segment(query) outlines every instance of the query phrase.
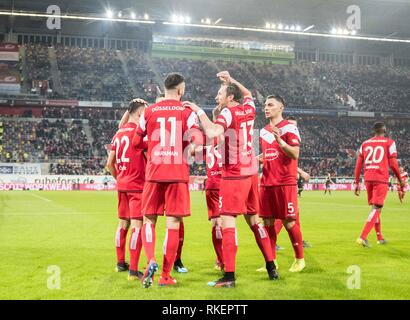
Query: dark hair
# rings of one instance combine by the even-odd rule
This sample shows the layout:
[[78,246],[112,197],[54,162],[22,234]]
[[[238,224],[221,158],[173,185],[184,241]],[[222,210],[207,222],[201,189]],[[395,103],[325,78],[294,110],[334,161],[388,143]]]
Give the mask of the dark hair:
[[297,118],[295,116],[291,115],[287,117],[287,120],[290,120],[297,121]]
[[131,114],[137,111],[139,108],[147,106],[143,103],[135,101],[131,101],[129,104],[128,109],[127,109],[130,114]]
[[167,75],[164,81],[165,88],[168,90],[174,89],[179,85],[185,81],[184,77],[180,74],[176,73],[171,73]]
[[382,122],[376,122],[373,127],[373,128],[375,132],[375,133],[380,134],[385,133],[385,128],[386,130],[385,124]]
[[266,98],[269,99],[274,99],[283,104],[284,107],[286,105],[286,101],[285,100],[281,95],[277,94],[272,94],[274,95],[270,95]]
[[242,93],[239,87],[235,84],[231,83],[232,84],[228,84],[226,88],[226,95],[227,97],[231,95],[233,95],[233,100],[239,103],[241,102],[243,98]]

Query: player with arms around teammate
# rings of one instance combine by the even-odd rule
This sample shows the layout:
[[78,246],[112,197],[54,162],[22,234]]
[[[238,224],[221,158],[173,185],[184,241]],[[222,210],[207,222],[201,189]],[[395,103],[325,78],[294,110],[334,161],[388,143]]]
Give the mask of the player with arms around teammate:
[[183,75],[172,73],[165,78],[165,96],[163,100],[145,109],[140,121],[135,140],[138,141],[147,136],[148,140],[146,182],[142,197],[142,204],[144,219],[142,230],[142,240],[145,253],[149,262],[143,277],[142,282],[144,288],[150,287],[153,282],[154,273],[159,269],[155,259],[155,228],[157,217],[166,213],[166,234],[164,242],[162,273],[159,282],[159,286],[175,285],[176,281],[171,275],[171,271],[174,264],[179,243],[179,232],[181,219],[190,215],[189,174],[189,166],[187,160],[188,155],[186,152],[191,141],[190,132],[195,128],[199,130],[197,116],[193,111],[182,104],[181,99],[185,91],[185,81]]
[[[120,220],[115,239],[117,258],[117,264],[116,271],[119,272],[129,270],[129,280],[133,280],[142,276],[142,273],[138,271],[138,265],[142,244],[140,232],[142,225],[141,197],[145,181],[145,175],[146,159],[144,153],[144,143],[142,142],[136,145],[132,144],[134,135],[137,129],[140,116],[147,105],[142,100],[138,101],[133,100],[130,104],[126,116],[127,120],[122,119],[122,124],[112,140],[112,149],[109,154],[107,162],[107,167],[113,177],[117,180],[118,200],[118,215]],[[131,222],[131,236],[129,241],[130,261],[130,266],[125,261],[125,249],[127,232]]]
[[404,185],[398,168],[396,142],[386,137],[386,127],[383,122],[379,122],[374,125],[375,136],[363,142],[358,152],[358,156],[355,171],[355,195],[358,196],[360,192],[360,175],[364,164],[364,179],[368,197],[368,202],[372,209],[360,237],[357,239],[357,243],[365,247],[370,247],[367,237],[372,228],[375,227],[379,245],[386,243],[381,233],[381,225],[380,216],[388,190],[389,174],[389,166],[397,178],[399,185],[399,191],[401,191]]
[[275,231],[275,219],[280,219],[288,234],[295,252],[295,260],[289,271],[294,272],[301,272],[305,267],[304,252],[300,224],[296,223],[298,215],[297,176],[298,162],[301,139],[297,126],[284,119],[282,115],[285,107],[285,101],[280,95],[272,95],[267,97],[264,110],[266,119],[269,119],[269,124],[262,129],[260,133],[260,141],[263,163],[263,167],[260,190],[260,215],[263,219],[271,240],[271,244],[274,258],[276,258],[276,241],[277,235]]
[[188,104],[199,116],[205,135],[210,139],[224,135],[224,144],[222,154],[223,162],[219,196],[221,209],[223,260],[225,273],[221,279],[207,284],[214,287],[235,287],[235,277],[236,257],[238,245],[237,238],[236,217],[245,213],[245,217],[253,232],[257,243],[265,259],[267,271],[270,279],[275,280],[279,278],[273,259],[270,241],[265,227],[259,222],[258,211],[258,188],[257,163],[252,144],[253,132],[256,110],[250,91],[231,77],[226,70],[217,75],[223,82],[216,99],[222,110],[214,123],[210,121],[204,111],[194,104]]

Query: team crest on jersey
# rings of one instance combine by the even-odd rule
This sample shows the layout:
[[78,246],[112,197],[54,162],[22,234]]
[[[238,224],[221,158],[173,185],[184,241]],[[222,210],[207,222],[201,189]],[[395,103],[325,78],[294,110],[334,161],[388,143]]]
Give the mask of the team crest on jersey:
[[279,153],[277,149],[271,148],[267,149],[266,149],[264,156],[264,159],[267,161],[271,161],[275,160],[279,157]]

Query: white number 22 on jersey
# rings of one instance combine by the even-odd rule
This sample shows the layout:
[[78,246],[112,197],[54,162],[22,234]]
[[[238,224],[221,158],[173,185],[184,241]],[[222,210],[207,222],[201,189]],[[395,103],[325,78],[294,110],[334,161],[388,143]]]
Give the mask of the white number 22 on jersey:
[[371,146],[367,146],[365,149],[366,153],[367,151],[368,153],[365,160],[365,164],[370,164],[374,163],[376,164],[381,162],[384,156],[385,152],[383,147],[381,146],[377,146],[374,148]]
[[[121,142],[119,138],[116,138],[114,142],[116,150],[116,162],[119,163],[125,163],[130,162],[129,158],[126,157],[126,153],[129,147],[130,143],[128,136],[124,136],[121,138]],[[125,145],[122,151],[122,155],[119,155],[119,149],[121,144],[125,143]]]

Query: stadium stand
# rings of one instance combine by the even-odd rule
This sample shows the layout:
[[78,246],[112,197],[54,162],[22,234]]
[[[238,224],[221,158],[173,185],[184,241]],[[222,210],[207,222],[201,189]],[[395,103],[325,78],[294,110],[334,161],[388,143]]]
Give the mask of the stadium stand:
[[[187,98],[203,105],[213,105],[218,85],[214,78],[215,74],[218,70],[226,69],[234,74],[238,74],[238,79],[244,83],[262,98],[273,92],[278,93],[287,98],[288,106],[306,108],[344,108],[352,110],[402,112],[410,110],[410,69],[375,65],[365,65],[333,64],[325,62],[296,61],[290,65],[282,65],[241,61],[235,62],[164,58],[151,58],[135,50],[110,50],[90,48],[65,47],[57,44],[56,49],[58,66],[64,91],[62,98],[82,100],[117,101],[127,101],[137,94],[150,101],[155,100],[157,83],[155,77],[155,70],[162,78],[171,71],[181,72],[187,79]],[[47,46],[39,45],[26,45],[26,50],[30,79],[50,79],[49,64],[47,60]],[[124,59],[130,78],[127,79],[120,57]],[[156,70],[149,69],[151,63]],[[134,84],[137,92],[132,92]]]

